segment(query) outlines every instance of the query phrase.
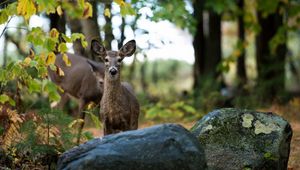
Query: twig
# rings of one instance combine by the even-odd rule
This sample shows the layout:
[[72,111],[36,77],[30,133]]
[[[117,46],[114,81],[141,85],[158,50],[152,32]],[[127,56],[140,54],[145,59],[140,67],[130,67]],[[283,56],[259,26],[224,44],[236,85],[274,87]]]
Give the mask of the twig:
[[9,23],[13,17],[12,15],[9,20],[7,22],[0,36],[0,39],[2,37],[7,28]]

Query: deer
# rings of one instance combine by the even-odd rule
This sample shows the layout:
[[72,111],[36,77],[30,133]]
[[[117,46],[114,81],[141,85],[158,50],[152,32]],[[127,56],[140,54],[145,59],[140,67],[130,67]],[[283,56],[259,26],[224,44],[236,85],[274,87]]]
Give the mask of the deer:
[[103,134],[106,135],[118,133],[123,131],[132,130],[136,130],[138,127],[138,120],[140,109],[139,103],[133,91],[132,87],[129,83],[125,82],[121,82],[121,66],[122,62],[125,57],[129,57],[133,55],[136,49],[136,43],[134,39],[128,42],[119,49],[119,51],[107,51],[103,45],[96,40],[92,40],[91,45],[91,51],[97,56],[101,58],[104,63],[105,67],[104,80],[104,86],[102,99],[100,103],[100,115],[103,126]]
[[52,82],[59,86],[64,92],[59,92],[61,99],[57,105],[57,108],[62,109],[67,102],[71,96],[79,100],[79,104],[78,111],[80,119],[84,121],[80,124],[77,141],[79,145],[81,132],[84,126],[85,113],[84,110],[88,103],[93,102],[97,104],[99,103],[102,97],[103,93],[104,69],[104,63],[99,63],[78,55],[67,53],[68,58],[71,62],[71,66],[67,66],[63,59],[61,53],[56,56],[55,66],[60,68],[64,72],[64,76],[60,76],[57,72],[52,70],[48,67],[48,74]]

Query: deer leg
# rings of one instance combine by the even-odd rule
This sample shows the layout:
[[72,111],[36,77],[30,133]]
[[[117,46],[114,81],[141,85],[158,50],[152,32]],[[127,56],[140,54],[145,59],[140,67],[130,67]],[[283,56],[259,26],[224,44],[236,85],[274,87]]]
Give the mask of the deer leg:
[[79,105],[79,113],[80,117],[79,118],[84,121],[80,122],[79,129],[78,129],[77,144],[80,144],[80,140],[83,127],[84,127],[85,121],[85,111],[84,111],[86,103],[84,100],[80,100]]
[[57,104],[56,108],[63,110],[64,107],[69,100],[71,98],[67,95],[69,94],[59,92],[59,93],[61,97],[61,98],[58,104]]

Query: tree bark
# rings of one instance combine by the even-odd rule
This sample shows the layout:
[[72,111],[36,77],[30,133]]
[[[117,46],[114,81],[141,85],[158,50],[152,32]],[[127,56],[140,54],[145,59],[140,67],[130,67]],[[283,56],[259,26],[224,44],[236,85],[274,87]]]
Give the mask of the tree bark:
[[[123,45],[123,43],[125,39],[125,25],[126,27],[125,19],[126,18],[122,17],[122,23],[120,27],[121,34],[120,39],[118,42],[118,48],[120,49]],[[132,25],[135,26],[136,22]]]
[[100,30],[97,19],[98,14],[97,5],[97,1],[92,1],[90,2],[93,8],[93,14],[91,18],[86,19],[82,19],[81,22],[82,31],[86,38],[86,40],[88,43],[88,45],[85,51],[85,56],[96,61],[100,61],[101,60],[97,57],[93,56],[90,50],[91,45],[91,41],[94,39],[96,39],[101,42],[100,34]]
[[[245,51],[243,47],[241,54],[238,56],[237,63],[237,71],[238,83],[238,87],[241,87],[247,83],[246,67],[245,64]],[[246,42],[245,41],[245,35],[244,18],[243,20],[244,16],[243,13],[242,14],[238,16],[238,33],[239,41],[242,43]],[[245,9],[244,8],[244,0],[238,0],[238,5],[241,10]]]
[[[106,23],[104,27],[105,34],[105,38],[104,42],[105,46],[109,49],[111,49],[111,43],[114,39],[113,33],[112,30],[112,26],[111,17],[109,17],[105,16],[105,19]],[[106,4],[105,7],[105,9],[107,9],[111,10],[111,4]]]
[[203,25],[203,8],[204,2],[202,1],[194,1],[193,5],[194,7],[194,16],[197,22],[196,31],[193,42],[194,52],[195,59],[194,68],[194,89],[196,89],[200,86],[200,82],[201,72],[203,75],[204,63],[205,55],[204,57],[205,50],[205,46],[204,48],[205,43]]
[[257,34],[256,41],[256,58],[258,75],[257,80],[257,89],[261,96],[263,101],[270,101],[277,97],[281,96],[285,89],[285,57],[287,50],[286,43],[279,45],[276,49],[275,53],[272,53],[268,44],[275,35],[280,27],[283,26],[283,17],[278,10],[273,14],[271,14],[266,17],[263,17],[261,12],[258,12],[258,21],[261,27],[261,33]]
[[204,69],[203,73],[205,76],[209,76],[213,78],[215,78],[219,77],[221,73],[217,71],[217,67],[220,62],[221,62],[222,57],[221,42],[221,15],[218,14],[212,11],[209,11],[208,38],[207,36],[205,41],[206,45],[205,44],[206,51],[204,65]]

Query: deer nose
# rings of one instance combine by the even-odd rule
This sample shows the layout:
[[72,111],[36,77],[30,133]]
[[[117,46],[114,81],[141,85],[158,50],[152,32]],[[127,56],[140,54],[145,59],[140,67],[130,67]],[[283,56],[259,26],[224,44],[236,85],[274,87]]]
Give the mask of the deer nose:
[[118,72],[118,70],[114,67],[113,67],[109,69],[110,74],[113,76],[117,74]]

